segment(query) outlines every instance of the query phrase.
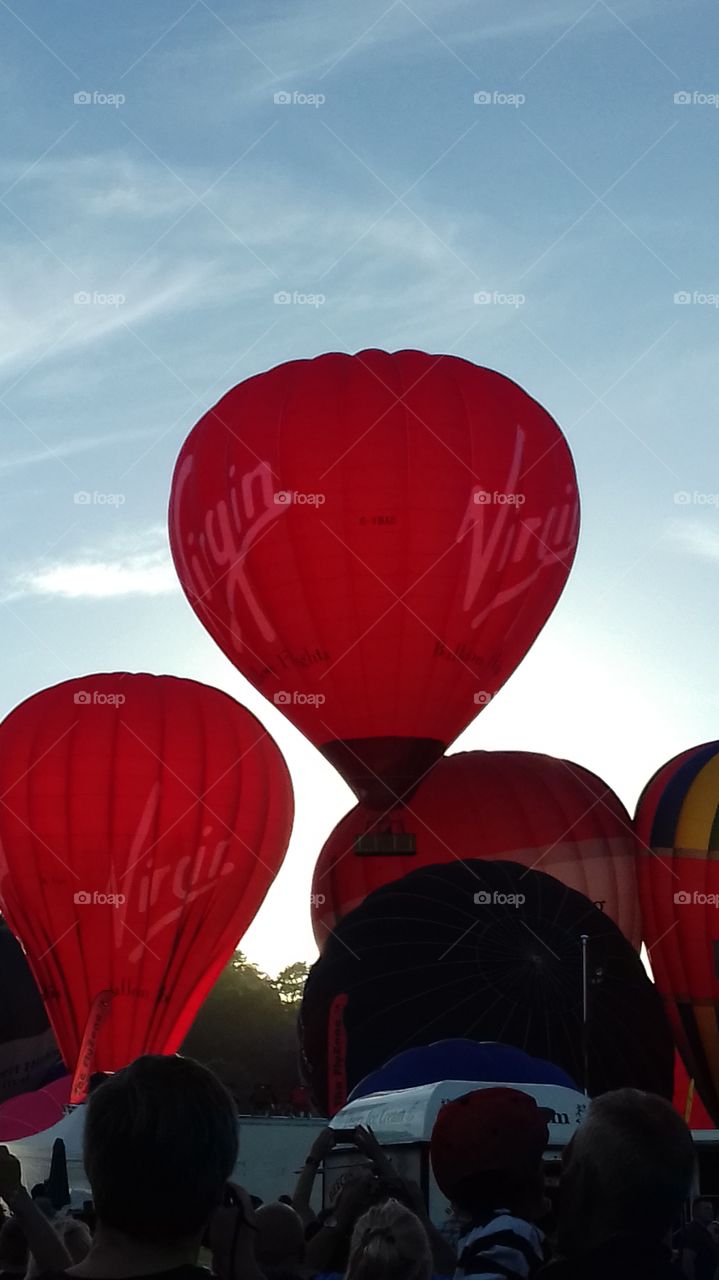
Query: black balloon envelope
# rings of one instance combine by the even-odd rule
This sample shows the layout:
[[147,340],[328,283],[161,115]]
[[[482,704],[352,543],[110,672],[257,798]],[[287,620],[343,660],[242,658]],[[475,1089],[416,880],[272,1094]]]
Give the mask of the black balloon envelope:
[[[303,1066],[317,1108],[332,1112],[342,1099],[337,1096],[338,1069],[348,1092],[368,1073],[402,1050],[449,1037],[498,1041],[554,1063],[579,1082],[585,1082],[591,1096],[627,1085],[672,1097],[674,1049],[660,999],[637,954],[612,920],[583,896],[552,877],[514,863],[473,860],[420,869],[374,892],[338,925],[308,977],[299,1019]],[[584,1037],[582,935],[586,936],[588,1020]]]
[[0,919],[0,1102],[21,1093],[38,1088],[64,1071],[57,1046],[42,1001],[21,946],[4,922]]

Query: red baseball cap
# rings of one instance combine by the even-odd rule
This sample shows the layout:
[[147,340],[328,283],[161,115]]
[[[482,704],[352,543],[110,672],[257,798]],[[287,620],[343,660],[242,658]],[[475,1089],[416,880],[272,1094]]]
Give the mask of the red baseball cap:
[[446,1103],[439,1112],[431,1136],[431,1158],[435,1179],[442,1193],[452,1200],[453,1190],[464,1180],[478,1174],[503,1171],[520,1175],[530,1174],[538,1167],[548,1143],[548,1121],[554,1113],[539,1107],[532,1096],[512,1088],[499,1087],[476,1090]]

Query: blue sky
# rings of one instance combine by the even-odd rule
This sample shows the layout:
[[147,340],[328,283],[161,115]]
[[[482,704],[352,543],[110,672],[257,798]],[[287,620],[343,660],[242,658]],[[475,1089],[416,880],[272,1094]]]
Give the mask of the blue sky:
[[[583,502],[583,527],[573,575],[551,621],[511,682],[460,739],[458,746],[542,750],[572,758],[602,774],[631,809],[647,776],[672,753],[719,734],[715,639],[719,561],[719,433],[717,429],[719,282],[716,249],[719,30],[712,0],[658,7],[655,0],[428,0],[231,3],[175,0],[46,3],[0,0],[1,107],[5,125],[0,173],[0,527],[2,531],[0,712],[47,684],[92,671],[126,669],[185,674],[227,689],[261,716],[288,758],[297,792],[297,820],[288,860],[244,946],[269,971],[313,954],[308,905],[310,871],[325,837],[353,800],[345,785],[279,713],[249,687],[205,635],[179,590],[168,556],[165,517],[173,461],[192,423],[231,385],[286,358],[373,346],[452,352],[507,373],[543,403],[562,425],[575,455]],[[310,302],[275,303],[280,292],[316,297]]]

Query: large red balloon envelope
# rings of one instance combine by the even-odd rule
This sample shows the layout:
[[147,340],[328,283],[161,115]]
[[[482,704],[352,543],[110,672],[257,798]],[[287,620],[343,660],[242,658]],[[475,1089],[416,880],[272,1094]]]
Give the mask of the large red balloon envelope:
[[635,824],[640,843],[639,884],[647,947],[656,983],[663,994],[677,1044],[690,1075],[715,1123],[719,1122],[719,742],[714,741],[686,751],[665,764],[648,783],[638,803]]
[[208,631],[241,672],[281,709],[341,772],[360,798],[377,806],[406,793],[510,676],[547,620],[564,586],[576,548],[579,500],[570,452],[556,423],[542,407],[507,377],[453,356],[369,350],[288,362],[236,386],[194,427],[177,460],[170,509],[170,538],[177,571],[192,606]]
[[277,746],[255,718],[224,693],[190,680],[140,674],[102,674],[71,680],[35,695],[12,712],[0,727],[0,901],[8,923],[22,941],[68,1067],[76,1067],[82,1046],[82,1069],[112,1071],[145,1052],[175,1052],[200,1005],[258,909],[282,861],[290,834],[293,804],[289,775]]
[[636,842],[630,818],[618,797],[604,781],[578,764],[546,755],[516,751],[474,751],[446,756],[426,775],[409,801],[380,818],[360,804],[339,822],[324,845],[315,870],[311,895],[313,926],[318,947],[322,949],[331,930],[372,891],[420,867],[470,858],[508,860],[546,872],[591,899],[614,920],[638,950],[641,942],[641,923],[636,876]]

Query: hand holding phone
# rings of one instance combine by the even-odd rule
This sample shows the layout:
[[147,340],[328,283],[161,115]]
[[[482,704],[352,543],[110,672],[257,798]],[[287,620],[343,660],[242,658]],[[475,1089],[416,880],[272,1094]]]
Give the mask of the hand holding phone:
[[209,1245],[213,1255],[213,1268],[220,1280],[235,1280],[248,1256],[254,1261],[254,1241],[258,1229],[254,1209],[248,1192],[236,1183],[228,1182],[224,1188],[222,1204],[216,1209],[210,1222]]

